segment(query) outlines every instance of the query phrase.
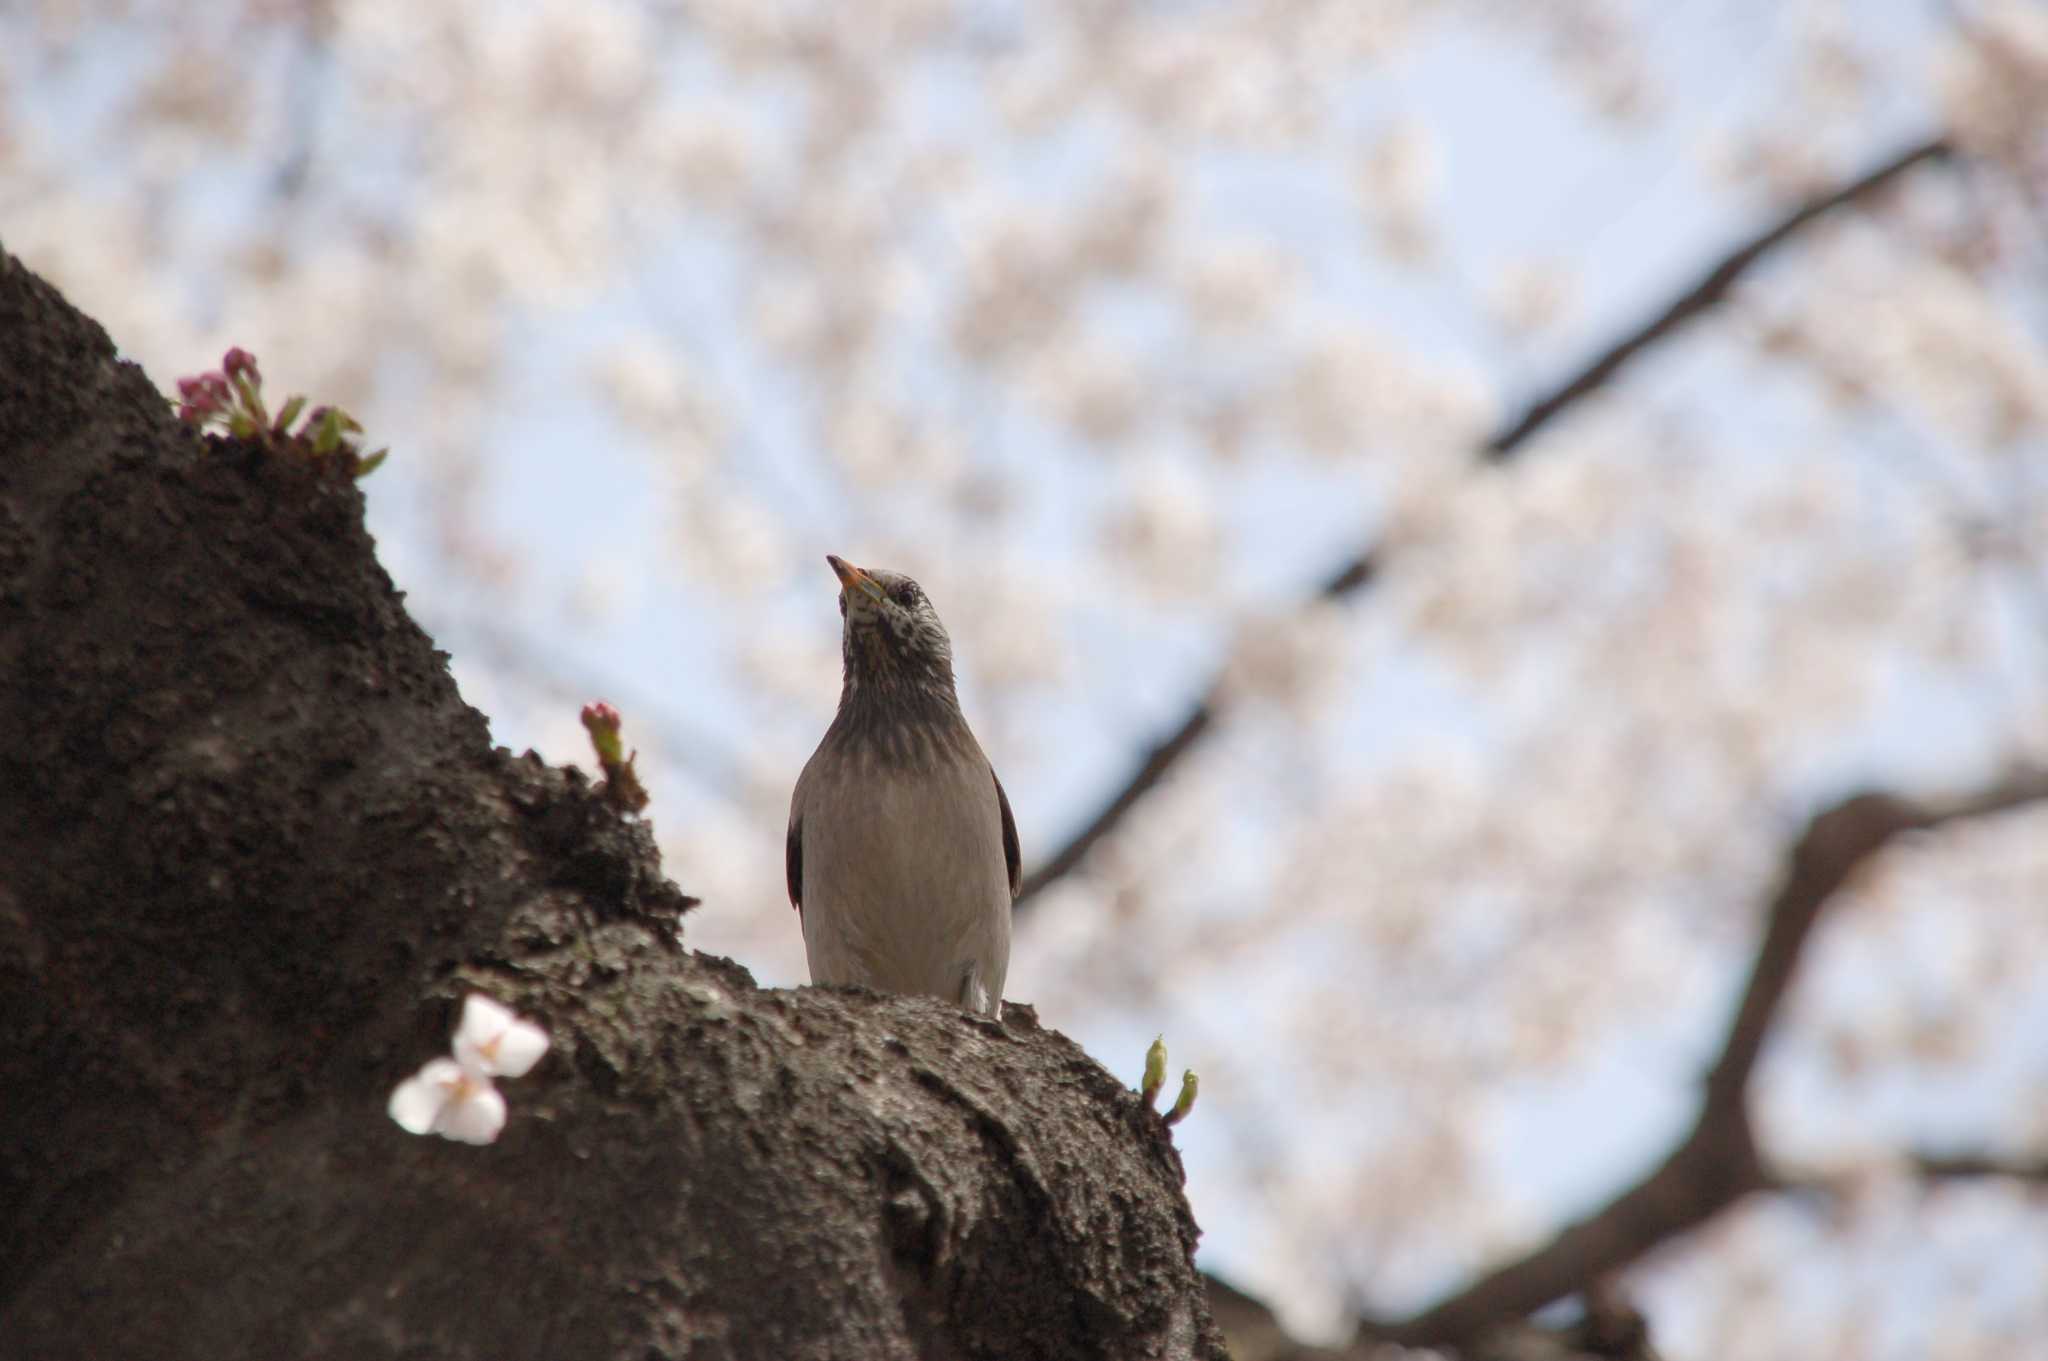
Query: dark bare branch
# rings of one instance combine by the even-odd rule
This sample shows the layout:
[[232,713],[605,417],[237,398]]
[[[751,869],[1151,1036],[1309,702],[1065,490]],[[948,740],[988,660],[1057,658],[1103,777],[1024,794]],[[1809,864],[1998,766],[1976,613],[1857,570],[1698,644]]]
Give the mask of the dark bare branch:
[[2002,1179],[2048,1186],[2048,1153],[2031,1156],[2012,1156],[1978,1152],[1941,1154],[1922,1152],[1913,1155],[1909,1165],[1918,1176],[1931,1181]]
[[[1485,1339],[1457,1352],[1462,1361],[1657,1361],[1658,1354],[1651,1343],[1647,1320],[1630,1302],[1609,1290],[1586,1291],[1578,1317],[1559,1322],[1518,1321],[1491,1331]],[[1412,1361],[1418,1353],[1390,1342],[1366,1344],[1363,1355],[1354,1347],[1325,1347],[1300,1341],[1288,1333],[1267,1305],[1213,1275],[1205,1275],[1211,1312],[1235,1361]]]
[[2048,800],[2048,770],[2033,769],[1948,800],[1915,802],[1872,792],[1851,797],[1815,815],[1789,853],[1781,884],[1767,908],[1764,934],[1720,1053],[1707,1076],[1700,1115],[1683,1140],[1651,1174],[1523,1258],[1494,1270],[1421,1313],[1401,1322],[1363,1324],[1360,1340],[1455,1347],[1593,1285],[1669,1239],[1697,1227],[1751,1192],[1783,1187],[1757,1149],[1747,1101],[1748,1084],[1813,928],[1833,895],[1896,835]]
[[1654,1171],[1587,1218],[1564,1228],[1549,1242],[1524,1257],[1496,1269],[1414,1317],[1395,1323],[1366,1322],[1361,1328],[1361,1341],[1393,1341],[1412,1346],[1458,1347],[1584,1289],[1669,1238],[1696,1227],[1752,1191],[1765,1189],[1766,1183],[1745,1108],[1738,1106],[1726,1109],[1707,1108],[1683,1141]]
[[[1075,869],[1094,845],[1118,826],[1128,811],[1158,783],[1174,765],[1203,736],[1214,721],[1220,701],[1220,679],[1209,688],[1170,735],[1147,752],[1137,769],[1085,826],[1075,833],[1047,860],[1026,876],[1015,901],[1019,906],[1049,884]],[[1377,554],[1369,550],[1354,557],[1329,578],[1317,593],[1317,599],[1341,599],[1368,584],[1378,572]]]
[[1490,439],[1484,451],[1488,460],[1503,461],[1562,411],[1612,379],[1631,359],[1692,319],[1720,304],[1734,284],[1762,258],[1825,214],[1868,197],[1920,163],[1944,158],[1951,150],[1945,138],[1933,137],[1910,147],[1856,179],[1809,198],[1754,237],[1727,253],[1691,286],[1645,322],[1632,329],[1556,389],[1531,404],[1520,417]]
[[[1939,1152],[1922,1150],[1910,1152],[1892,1164],[1878,1163],[1877,1172],[1909,1176],[1930,1184],[1958,1181],[2008,1181],[2034,1188],[2048,1188],[2048,1153],[2003,1153],[1981,1150]],[[1867,1163],[1835,1167],[1801,1167],[1773,1171],[1772,1189],[1830,1201],[1851,1193],[1870,1176],[1872,1168]]]
[[1172,734],[1150,750],[1134,773],[1104,808],[1054,853],[1052,857],[1025,877],[1015,900],[1018,907],[1076,867],[1092,847],[1119,824],[1132,806],[1155,786],[1186,751],[1193,746],[1212,724],[1215,711],[1214,688],[1197,703]]
[[[1734,283],[1759,261],[1829,212],[1863,200],[1918,164],[1943,158],[1950,150],[1945,140],[1936,136],[1915,145],[1855,179],[1798,204],[1765,229],[1726,253],[1695,283],[1526,410],[1523,415],[1487,441],[1478,452],[1483,462],[1496,465],[1515,455],[1537,430],[1613,377],[1628,361],[1723,301]],[[1022,908],[1041,890],[1077,867],[1090,849],[1112,831],[1214,723],[1218,709],[1218,682],[1213,679],[1170,735],[1153,746],[1098,811],[1055,852],[1026,876],[1016,904]],[[1348,598],[1375,579],[1381,566],[1378,550],[1366,547],[1355,554],[1316,589],[1312,601]]]
[[1822,908],[1844,881],[1897,832],[1924,823],[1914,807],[1884,794],[1865,793],[1846,800],[1815,816],[1791,851],[1783,883],[1767,911],[1764,937],[1756,954],[1749,979],[1715,1064],[1706,1078],[1705,1103],[1710,1113],[1727,1107],[1741,1113],[1751,1073]]

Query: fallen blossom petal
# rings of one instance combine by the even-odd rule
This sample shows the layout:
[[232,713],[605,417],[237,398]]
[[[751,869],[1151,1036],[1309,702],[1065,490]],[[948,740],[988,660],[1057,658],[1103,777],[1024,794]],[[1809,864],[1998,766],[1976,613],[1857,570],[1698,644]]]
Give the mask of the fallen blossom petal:
[[486,1144],[494,1141],[506,1121],[506,1103],[487,1078],[446,1057],[432,1060],[394,1090],[387,1107],[392,1119],[411,1134],[437,1133],[447,1138],[474,1144]]
[[463,1098],[444,1107],[435,1130],[445,1138],[476,1145],[493,1143],[506,1124],[507,1110],[503,1096],[485,1080],[479,1082],[473,1078]]
[[523,1020],[515,1020],[498,1042],[495,1061],[499,1073],[508,1077],[522,1077],[544,1056],[550,1045],[549,1037],[538,1026]]
[[424,1134],[434,1130],[447,1106],[457,1099],[465,1086],[475,1079],[451,1059],[440,1058],[428,1062],[412,1077],[400,1083],[391,1095],[387,1109],[392,1119],[409,1133]]
[[470,994],[465,1001],[463,1015],[454,1040],[455,1059],[474,1074],[516,1077],[526,1074],[545,1053],[551,1041],[539,1027],[521,1018],[496,1001],[481,994]]

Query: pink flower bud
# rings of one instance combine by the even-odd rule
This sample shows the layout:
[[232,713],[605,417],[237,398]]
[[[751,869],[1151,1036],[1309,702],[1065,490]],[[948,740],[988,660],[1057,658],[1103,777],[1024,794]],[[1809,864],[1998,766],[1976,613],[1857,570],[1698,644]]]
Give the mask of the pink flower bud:
[[198,420],[223,410],[230,404],[231,396],[227,381],[221,373],[206,373],[180,379],[177,386],[182,403],[180,413],[181,419]]
[[223,366],[226,376],[231,380],[246,375],[251,383],[261,383],[255,355],[238,346],[227,351],[224,357]]

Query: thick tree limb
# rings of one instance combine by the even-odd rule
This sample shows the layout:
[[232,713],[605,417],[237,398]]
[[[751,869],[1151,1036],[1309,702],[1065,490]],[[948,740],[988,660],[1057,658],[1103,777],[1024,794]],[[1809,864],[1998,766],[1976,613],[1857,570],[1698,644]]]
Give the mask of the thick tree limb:
[[[17,262],[0,254],[0,1116],[0,1351],[10,1357],[581,1358],[734,1357],[1222,1357],[1204,1301],[1178,1157],[1156,1113],[1022,1007],[1002,1026],[935,1001],[842,990],[760,991],[740,967],[681,949],[682,894],[662,876],[649,827],[620,819],[578,776],[496,749],[374,560],[354,482],[249,444],[199,441],[99,330]],[[479,989],[545,1024],[554,1047],[535,1072],[506,1087],[511,1123],[488,1149],[407,1136],[384,1113],[392,1085],[446,1047],[456,1000]]]
[[[1482,446],[1478,453],[1483,463],[1499,464],[1518,454],[1534,434],[1585,396],[1603,386],[1634,358],[1724,301],[1732,286],[1761,260],[1827,214],[1866,199],[1921,163],[1938,160],[1950,153],[1947,141],[1937,136],[1914,145],[1854,179],[1799,203],[1762,231],[1728,251],[1694,283],[1529,407]],[[1101,839],[1107,836],[1213,725],[1218,712],[1219,682],[1213,680],[1170,734],[1152,747],[1098,811],[1025,878],[1017,903],[1020,908],[1045,887],[1072,871]],[[1377,548],[1364,548],[1345,562],[1314,592],[1313,601],[1345,598],[1374,581],[1381,565]]]
[[1756,1142],[1748,1105],[1748,1083],[1823,907],[1852,875],[1897,835],[2048,800],[2048,771],[2027,771],[1955,799],[1917,803],[1882,794],[1861,794],[1816,814],[1791,851],[1780,887],[1766,910],[1764,935],[1717,1059],[1706,1076],[1701,1112],[1689,1132],[1655,1170],[1598,1210],[1521,1259],[1497,1268],[1414,1317],[1395,1323],[1366,1322],[1360,1343],[1390,1340],[1413,1346],[1462,1346],[1566,1296],[1586,1290],[1658,1245],[1707,1221],[1749,1193],[1779,1186]]

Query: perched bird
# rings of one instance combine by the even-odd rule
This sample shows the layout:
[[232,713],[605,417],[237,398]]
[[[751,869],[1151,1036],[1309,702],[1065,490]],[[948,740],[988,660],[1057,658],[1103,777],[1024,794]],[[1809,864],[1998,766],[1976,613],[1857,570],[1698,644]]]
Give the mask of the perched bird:
[[962,714],[955,691],[950,639],[919,584],[896,572],[861,569],[828,554],[841,585],[843,684],[837,714],[794,786],[786,847],[788,894],[799,913],[812,981],[939,996],[999,1019],[1010,944],[1011,910],[1019,879],[1019,844],[1008,798]]

